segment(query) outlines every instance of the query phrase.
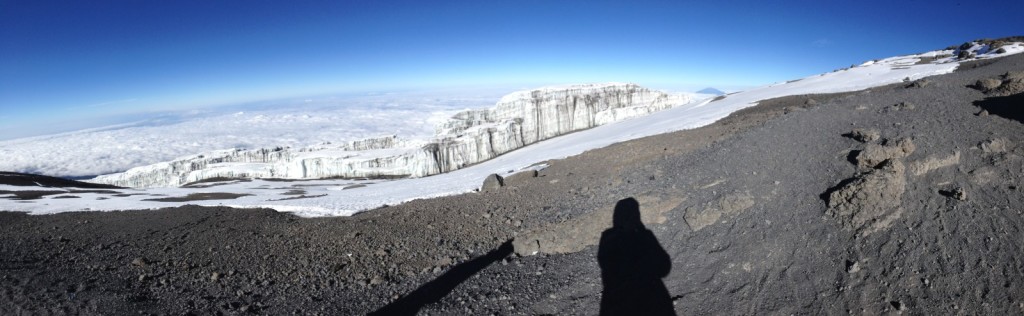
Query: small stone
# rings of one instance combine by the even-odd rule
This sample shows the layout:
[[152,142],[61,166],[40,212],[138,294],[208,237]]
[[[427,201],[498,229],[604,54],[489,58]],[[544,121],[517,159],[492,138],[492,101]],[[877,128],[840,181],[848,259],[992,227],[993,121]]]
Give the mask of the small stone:
[[148,263],[146,259],[142,257],[138,257],[134,259],[133,259],[131,263],[132,265],[137,266],[146,266]]
[[213,272],[210,277],[210,280],[214,281],[218,281],[221,277],[221,274],[218,272]]
[[860,271],[860,269],[859,262],[855,262],[847,260],[846,263],[846,271],[849,273],[855,273]]
[[[920,88],[925,87],[931,84],[932,83],[930,80],[926,79],[921,79],[914,81],[904,87],[909,88]],[[909,80],[909,78],[906,78],[905,81]]]
[[952,191],[952,197],[962,201],[967,199],[967,194],[965,190],[961,188],[957,188]]
[[916,107],[913,103],[907,102],[901,102],[893,106],[900,110],[912,110],[916,108]]
[[985,117],[989,116],[989,112],[987,110],[983,110],[978,113],[977,112],[977,116],[981,117]]
[[951,190],[940,190],[939,192],[941,195],[963,201],[967,199],[967,194],[965,190],[961,188],[958,187]]
[[383,280],[378,276],[374,276],[369,282],[370,285],[377,285],[383,283]]

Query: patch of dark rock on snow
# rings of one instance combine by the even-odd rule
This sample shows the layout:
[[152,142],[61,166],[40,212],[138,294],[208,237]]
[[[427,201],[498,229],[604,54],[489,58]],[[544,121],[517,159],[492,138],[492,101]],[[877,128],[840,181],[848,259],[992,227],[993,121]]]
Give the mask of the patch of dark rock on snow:
[[225,200],[234,199],[245,196],[249,196],[251,194],[243,194],[219,192],[213,193],[192,193],[182,197],[173,197],[149,199],[145,199],[144,201],[171,202],[187,202],[192,201],[215,200]]
[[19,186],[61,187],[87,188],[96,189],[117,189],[121,187],[110,185],[84,182],[54,177],[32,174],[9,172],[0,171],[0,184]]

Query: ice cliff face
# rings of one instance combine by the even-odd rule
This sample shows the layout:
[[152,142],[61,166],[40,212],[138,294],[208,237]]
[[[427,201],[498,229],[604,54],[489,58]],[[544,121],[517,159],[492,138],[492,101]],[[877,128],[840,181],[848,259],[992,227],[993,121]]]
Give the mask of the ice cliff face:
[[452,171],[552,137],[658,111],[690,102],[688,95],[672,95],[631,84],[591,84],[546,88],[512,93],[503,98],[492,108],[460,112],[437,127],[435,138],[428,140],[405,140],[392,136],[359,140],[338,145],[330,144],[300,149],[282,148],[248,150],[234,149],[180,158],[173,161],[134,168],[122,173],[100,176],[90,181],[129,187],[166,187],[219,178],[270,178],[293,179],[397,177],[419,177]]

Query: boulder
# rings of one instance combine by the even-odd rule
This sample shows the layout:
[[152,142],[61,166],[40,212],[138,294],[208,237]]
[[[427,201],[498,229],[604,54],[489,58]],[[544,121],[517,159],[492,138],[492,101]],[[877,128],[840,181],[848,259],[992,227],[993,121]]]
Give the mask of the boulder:
[[999,87],[1003,83],[999,80],[990,78],[981,79],[971,86],[973,88],[983,92],[987,93]]
[[485,178],[482,185],[480,190],[484,192],[492,192],[497,190],[504,186],[504,179],[500,176],[496,174],[491,174]]

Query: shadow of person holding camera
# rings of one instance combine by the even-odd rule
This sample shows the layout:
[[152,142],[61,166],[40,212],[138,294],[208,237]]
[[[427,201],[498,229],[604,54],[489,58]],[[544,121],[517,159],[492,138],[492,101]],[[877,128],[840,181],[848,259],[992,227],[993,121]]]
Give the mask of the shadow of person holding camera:
[[641,221],[639,203],[633,197],[617,201],[613,216],[613,226],[602,233],[597,258],[601,270],[603,287],[600,315],[676,315],[667,289],[661,279],[671,271],[671,260],[652,232],[645,227]]

